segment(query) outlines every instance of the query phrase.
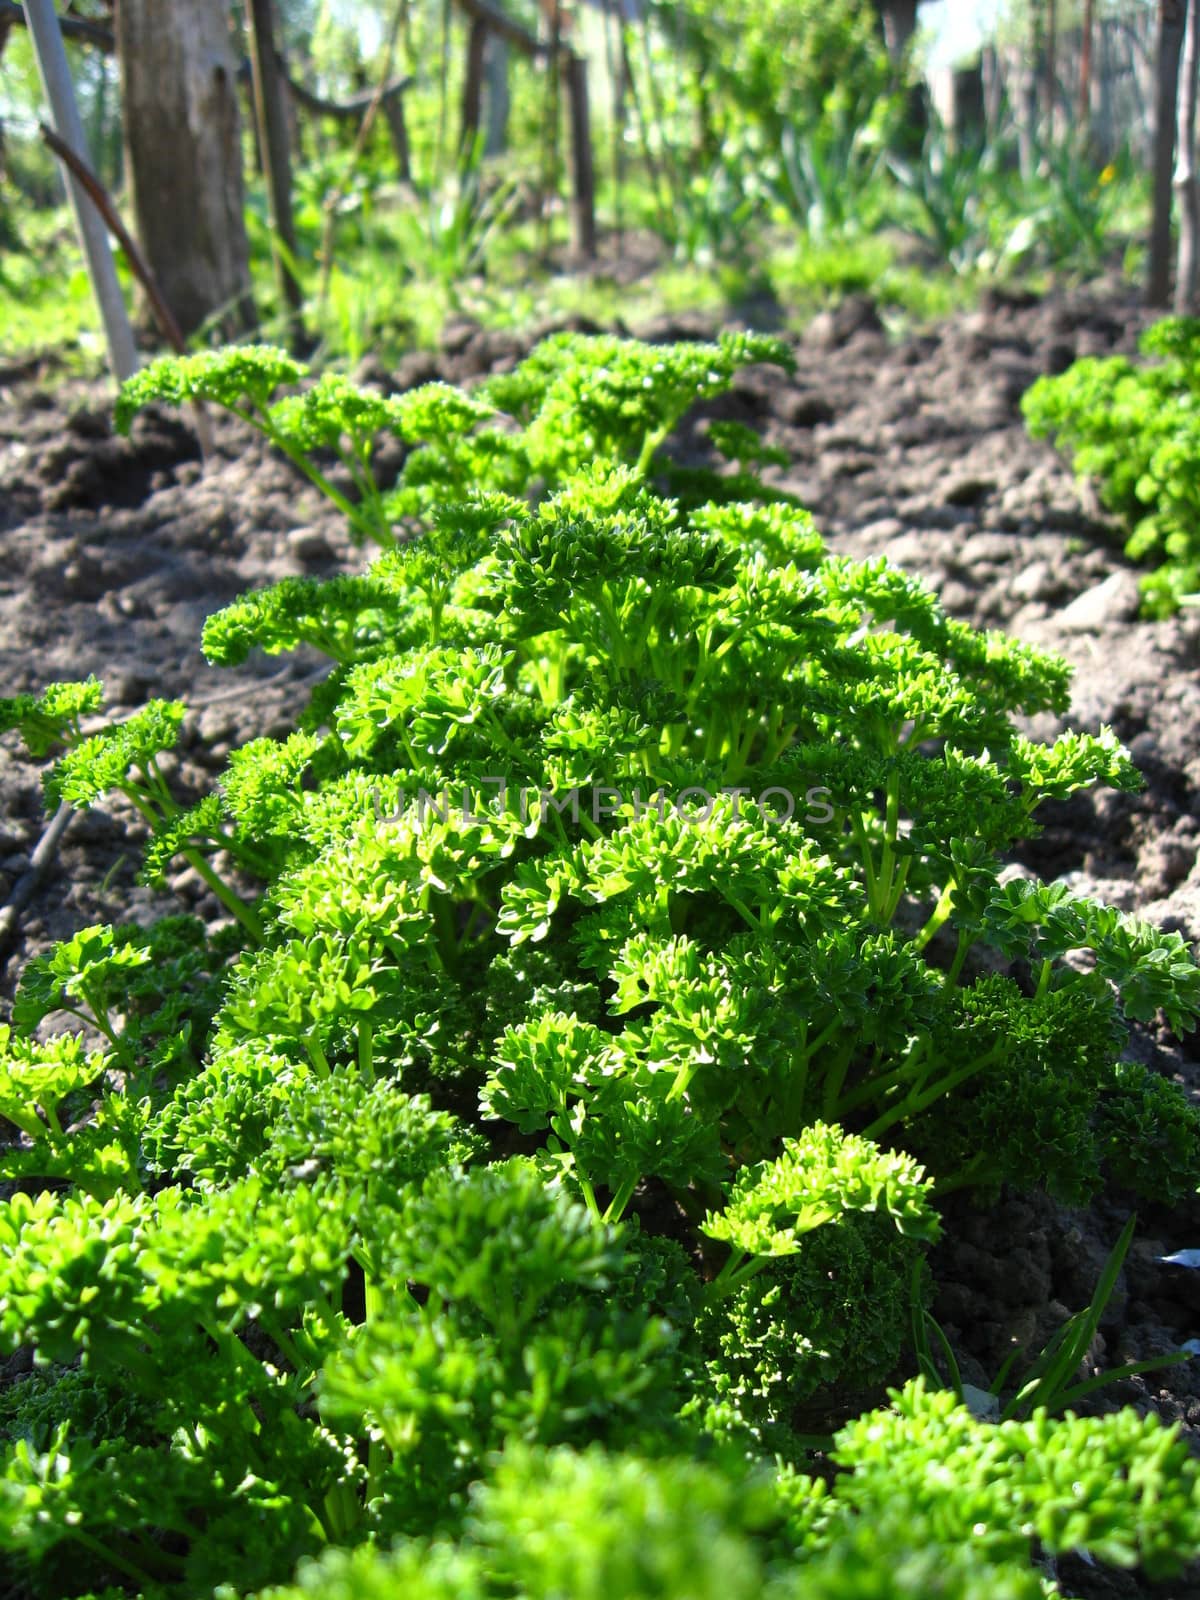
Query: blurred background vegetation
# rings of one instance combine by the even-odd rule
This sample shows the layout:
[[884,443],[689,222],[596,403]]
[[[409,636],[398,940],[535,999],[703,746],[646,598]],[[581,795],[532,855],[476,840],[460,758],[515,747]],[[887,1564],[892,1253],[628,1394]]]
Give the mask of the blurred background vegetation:
[[[343,117],[319,114],[291,93],[288,120],[293,239],[285,243],[271,220],[248,69],[240,82],[246,228],[259,334],[276,339],[301,326],[309,351],[346,364],[437,344],[449,317],[511,327],[566,313],[631,324],[656,314],[745,312],[761,326],[794,327],[840,294],[868,291],[887,317],[917,322],[969,301],[986,282],[1041,288],[1054,279],[1141,273],[1150,212],[1156,11],[1146,0],[1012,0],[969,6],[879,0],[571,0],[506,0],[492,8],[540,47],[531,57],[488,27],[478,53],[476,0],[274,0],[274,36],[290,81],[318,100],[356,108]],[[102,346],[55,160],[37,134],[43,106],[29,37],[11,6],[0,8],[0,351],[56,346],[93,359]],[[92,32],[67,42],[93,168],[127,215],[121,85],[106,0],[74,0],[63,13]],[[586,75],[596,236],[580,250],[568,58]],[[281,252],[298,287],[299,321],[287,323],[277,272]],[[234,59],[245,60],[250,20],[236,3],[227,14]],[[401,83],[362,131],[374,87]],[[219,316],[191,333],[196,345],[218,339]],[[166,27],[173,9],[213,0],[159,0]]]

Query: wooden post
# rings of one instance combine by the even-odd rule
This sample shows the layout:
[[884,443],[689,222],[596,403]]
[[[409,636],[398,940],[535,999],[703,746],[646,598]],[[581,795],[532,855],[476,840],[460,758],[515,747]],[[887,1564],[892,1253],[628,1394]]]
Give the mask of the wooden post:
[[300,313],[303,298],[301,287],[291,267],[297,256],[297,242],[291,205],[291,175],[287,128],[286,84],[276,52],[272,0],[248,0],[249,39],[256,115],[266,183],[276,277],[282,301],[288,312],[289,340],[294,349],[304,339]]
[[392,144],[396,155],[400,179],[405,182],[410,182],[412,177],[410,148],[407,130],[403,91],[389,93],[381,103],[381,109],[387,123]]
[[1149,261],[1146,300],[1150,307],[1165,307],[1169,300],[1171,265],[1171,222],[1177,90],[1185,20],[1183,0],[1159,0],[1153,176],[1153,212],[1149,245]]
[[1200,43],[1196,34],[1200,21],[1200,0],[1188,0],[1185,38],[1178,98],[1177,159],[1173,187],[1178,196],[1180,216],[1179,249],[1174,308],[1178,315],[1195,315],[1198,268],[1200,264],[1200,188],[1196,168],[1196,124],[1198,73],[1200,69]]
[[507,150],[510,97],[508,73],[508,43],[502,36],[489,29],[484,66],[486,93],[486,131],[485,154],[491,157],[500,156]]
[[1038,130],[1038,105],[1036,64],[1034,60],[1022,57],[1018,50],[1015,67],[1015,75],[1018,92],[1018,164],[1022,181],[1027,183],[1032,180],[1036,166],[1036,145]]
[[624,60],[620,47],[619,37],[622,25],[618,9],[622,0],[604,0],[604,31],[606,67],[611,89],[611,155],[614,192],[614,224],[618,254],[623,250],[624,230],[624,146],[626,87],[624,76]]
[[[72,174],[66,179],[77,229],[105,332],[112,372],[122,382],[137,370],[138,358],[128,314],[119,286],[105,224],[91,203],[78,179]],[[51,0],[25,0],[25,14],[33,41],[38,68],[58,137],[86,164],[90,164],[59,24]]]
[[595,185],[590,123],[586,62],[582,56],[569,51],[565,61],[565,82],[568,96],[571,149],[572,183],[571,215],[574,257],[581,262],[593,261],[596,254]]
[[547,87],[543,113],[541,170],[538,201],[540,229],[540,249],[544,258],[549,258],[552,233],[551,205],[558,200],[561,185],[560,170],[560,139],[561,99],[564,49],[562,45],[562,0],[546,0],[543,11],[549,23],[549,41],[546,54],[547,68]]
[[485,57],[489,31],[485,20],[477,16],[470,21],[462,102],[459,154],[462,161],[469,161],[473,153],[482,121],[482,115]]

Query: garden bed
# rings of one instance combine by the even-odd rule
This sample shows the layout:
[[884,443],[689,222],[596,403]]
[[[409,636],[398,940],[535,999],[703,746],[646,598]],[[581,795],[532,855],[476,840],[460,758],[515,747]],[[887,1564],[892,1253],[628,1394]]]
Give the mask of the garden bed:
[[[1038,718],[1036,734],[1111,724],[1148,780],[1137,796],[1102,790],[1045,810],[1046,831],[1025,846],[1018,865],[1200,941],[1200,683],[1200,613],[1152,623],[1136,620],[1137,582],[1108,526],[1049,447],[1027,438],[1018,404],[1030,382],[1081,355],[1133,350],[1146,315],[1117,289],[1023,304],[995,296],[978,311],[922,332],[890,339],[869,302],[852,300],[818,319],[797,348],[797,375],[751,368],[686,427],[682,451],[702,460],[708,420],[748,422],[792,462],[769,475],[810,506],[832,549],[858,557],[882,555],[929,580],[952,615],[1060,652],[1077,668],[1070,716]],[[321,665],[316,655],[254,660],[232,674],[209,667],[198,652],[202,620],[246,589],[299,573],[321,576],[362,567],[337,515],[283,462],[231,422],[217,420],[217,456],[202,474],[193,438],[177,417],[141,417],[128,441],[112,436],[103,391],[16,367],[0,375],[8,419],[0,433],[0,533],[7,557],[0,583],[0,696],[33,689],[51,678],[103,677],[113,705],[133,709],[152,695],[182,695],[191,709],[178,750],[177,784],[199,795],[232,749],[260,734],[286,734]],[[1036,1350],[1066,1314],[1087,1303],[1128,1208],[1113,1194],[1082,1211],[1023,1196],[986,1209],[951,1200],[947,1238],[932,1262],[940,1291],[933,1308],[959,1355],[967,1382],[986,1383],[1016,1340]],[[114,806],[75,819],[50,873],[23,917],[0,987],[7,1000],[25,960],[84,924],[187,908],[214,918],[221,908],[192,868],[174,875],[171,898],[137,885],[137,822]],[[1200,1277],[1159,1260],[1200,1240],[1200,1201],[1169,1211],[1148,1208],[1091,1355],[1100,1367],[1158,1354],[1200,1334]],[[459,383],[511,365],[532,342],[459,326],[438,359],[414,355],[397,374],[367,367],[359,377],[401,389],[437,376]],[[37,769],[0,749],[0,904],[20,877],[43,825]],[[1200,1360],[1114,1387],[1109,1398],[1159,1410],[1200,1446]],[[1200,1075],[1195,1042],[1137,1028],[1132,1048],[1198,1095]],[[635,332],[662,340],[711,335],[711,327],[677,319]],[[1063,1586],[1081,1591],[1094,1579],[1071,1572]]]

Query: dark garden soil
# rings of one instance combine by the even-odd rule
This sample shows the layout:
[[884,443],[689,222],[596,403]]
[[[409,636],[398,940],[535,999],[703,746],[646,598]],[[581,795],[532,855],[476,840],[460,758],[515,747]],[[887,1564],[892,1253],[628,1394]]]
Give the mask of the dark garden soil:
[[[779,479],[808,503],[833,548],[858,556],[883,556],[929,580],[952,614],[1059,651],[1077,667],[1071,725],[1112,724],[1147,777],[1141,795],[1102,793],[1059,806],[1012,869],[1053,877],[1200,942],[1200,609],[1167,622],[1136,621],[1137,581],[1106,518],[1050,448],[1027,438],[1018,412],[1021,394],[1040,373],[1060,371],[1079,355],[1131,351],[1147,318],[1128,291],[1113,285],[1036,301],[994,296],[979,309],[920,333],[890,337],[869,301],[854,299],[819,317],[799,344],[796,378],[757,368],[686,427],[684,449],[703,452],[706,417],[729,416],[758,426],[794,463]],[[322,662],[315,656],[257,660],[232,675],[207,666],[198,650],[203,618],[242,591],[294,573],[325,575],[363,565],[337,519],[288,465],[227,420],[216,421],[217,454],[204,471],[185,423],[166,414],[140,418],[129,441],[111,435],[109,394],[29,365],[0,368],[0,694],[16,694],[54,678],[101,675],[113,707],[133,709],[151,695],[182,696],[192,708],[173,770],[182,791],[206,789],[231,747],[257,735],[286,733]],[[1129,1208],[1115,1193],[1081,1212],[1019,1195],[981,1209],[956,1196],[935,1268],[940,1287],[934,1309],[959,1354],[965,1380],[985,1386],[1015,1341],[1037,1350],[1068,1313],[1085,1305]],[[0,1017],[28,956],[82,925],[187,908],[215,919],[219,908],[192,870],[180,871],[164,894],[137,885],[138,827],[116,807],[76,818],[0,964]],[[1200,1273],[1162,1263],[1163,1255],[1200,1246],[1200,1198],[1172,1213],[1148,1209],[1090,1356],[1099,1367],[1157,1354],[1200,1336]],[[366,363],[359,378],[401,389],[437,376],[461,383],[513,362],[535,340],[454,326],[439,357],[410,356],[394,374]],[[0,906],[4,906],[44,828],[38,770],[12,751],[0,748]],[[1177,1418],[1200,1451],[1200,1356],[1167,1372],[1113,1386],[1107,1397]],[[1200,1044],[1140,1030],[1131,1049],[1200,1096]],[[1062,1562],[1059,1577],[1067,1593],[1200,1596],[1200,1582],[1155,1588]],[[636,331],[657,340],[712,336],[712,323],[676,318]],[[1060,728],[1047,716],[1035,731],[1052,737]]]

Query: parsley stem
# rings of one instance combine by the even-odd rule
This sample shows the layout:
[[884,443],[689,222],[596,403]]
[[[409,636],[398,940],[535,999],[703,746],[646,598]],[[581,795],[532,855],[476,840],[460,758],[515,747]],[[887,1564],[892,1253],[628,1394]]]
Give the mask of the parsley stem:
[[351,526],[363,539],[378,544],[386,550],[392,547],[395,541],[381,529],[373,524],[350,500],[337,489],[304,452],[298,449],[276,429],[267,411],[261,411],[257,419],[248,417],[266,436],[309,480],[326,497],[342,512]]
[[[81,1528],[75,1526],[70,1529],[70,1537],[89,1551],[101,1561],[124,1573],[141,1587],[151,1589],[157,1587],[159,1581],[148,1571],[123,1555],[112,1546],[98,1540]],[[168,1552],[158,1552],[164,1560],[172,1562],[171,1571],[173,1576],[181,1571],[181,1567],[175,1565]]]
[[924,926],[911,942],[917,951],[923,951],[952,915],[955,886],[955,881],[952,877],[947,880],[931,913]]
[[998,1042],[991,1050],[964,1066],[951,1071],[935,1082],[917,1090],[913,1090],[900,1102],[884,1113],[864,1130],[863,1137],[876,1140],[897,1123],[918,1114],[939,1099],[998,1060],[1003,1053],[1004,1045]]
[[331,1069],[326,1055],[315,1030],[305,1037],[304,1043],[307,1053],[318,1077],[322,1079],[327,1079],[331,1077]]
[[235,918],[258,945],[266,944],[266,933],[263,923],[252,907],[238,896],[221,878],[202,854],[191,846],[183,848],[180,853],[209,887],[219,901]]
[[635,1174],[622,1182],[603,1214],[602,1220],[606,1223],[611,1223],[620,1220],[633,1194],[641,1175]]
[[728,1259],[716,1278],[708,1286],[706,1298],[717,1300],[727,1297],[764,1268],[770,1260],[779,1258],[765,1255],[759,1256],[749,1256],[745,1251],[736,1250]]
[[586,1206],[593,1219],[597,1221],[603,1220],[592,1184],[576,1168],[576,1177]]
[[968,955],[975,942],[974,937],[964,928],[959,930],[957,947],[955,956],[946,974],[948,984],[953,985],[957,983]]

